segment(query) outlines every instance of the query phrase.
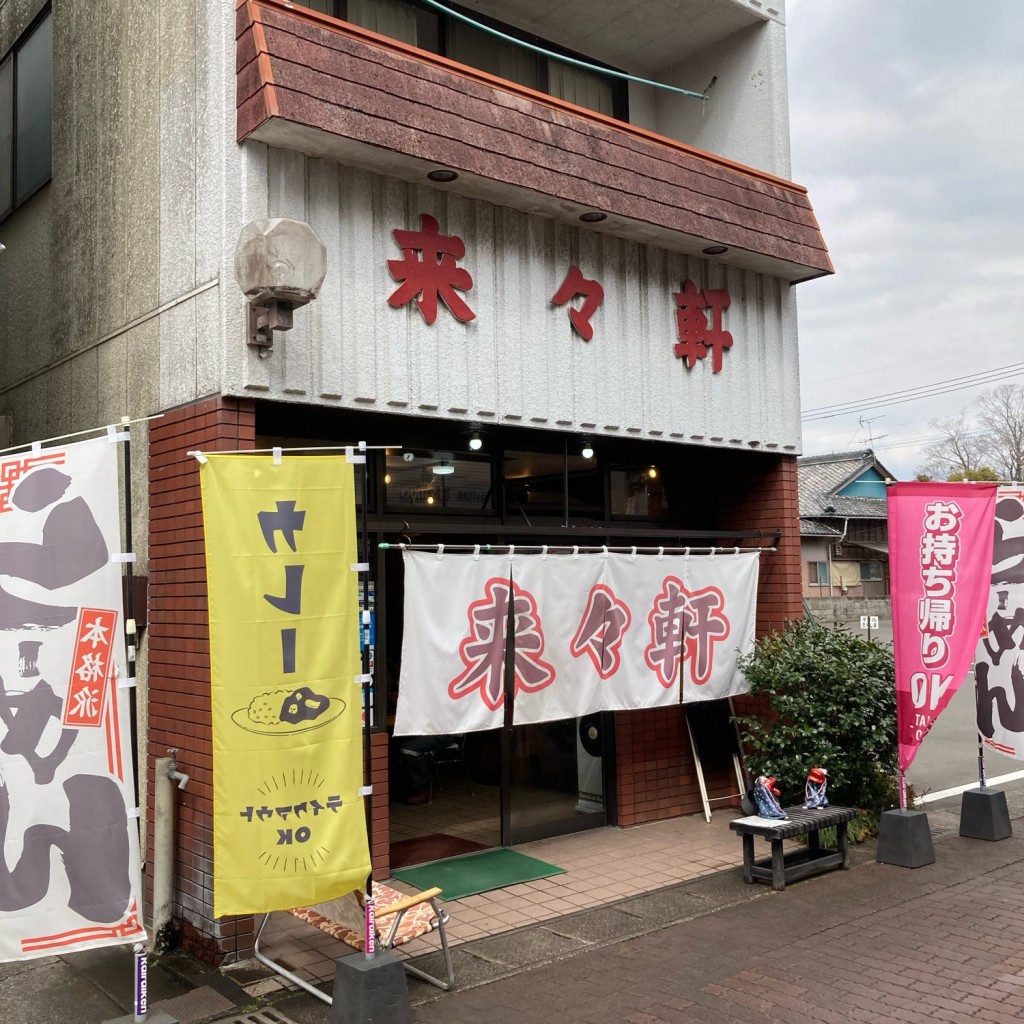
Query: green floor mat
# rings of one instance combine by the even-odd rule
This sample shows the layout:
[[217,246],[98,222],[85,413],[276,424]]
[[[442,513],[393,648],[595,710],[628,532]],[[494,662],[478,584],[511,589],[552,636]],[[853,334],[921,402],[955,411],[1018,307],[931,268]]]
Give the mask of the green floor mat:
[[392,871],[392,877],[422,890],[436,886],[443,889],[443,900],[451,900],[553,875],[564,873],[563,869],[508,849],[493,849],[483,852],[437,861],[411,868]]

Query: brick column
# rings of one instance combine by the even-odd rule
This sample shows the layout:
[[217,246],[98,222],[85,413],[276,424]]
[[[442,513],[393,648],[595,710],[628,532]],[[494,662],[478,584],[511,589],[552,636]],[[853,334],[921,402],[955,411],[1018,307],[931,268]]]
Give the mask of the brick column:
[[[205,554],[198,463],[186,453],[191,450],[245,450],[255,446],[255,415],[252,401],[216,397],[169,412],[150,424],[149,651],[149,764],[149,793],[153,794],[155,758],[164,756],[169,748],[177,748],[180,769],[191,777],[186,789],[177,793],[173,919],[180,924],[183,949],[215,965],[251,956],[253,941],[253,917],[213,919],[212,758],[210,681]],[[154,832],[152,799],[147,809],[150,864]]]
[[[803,617],[796,456],[774,456],[757,453],[736,453],[715,485],[716,528],[723,530],[782,531],[777,551],[761,555],[756,629],[759,636],[784,626],[785,622]],[[703,811],[683,706],[615,714],[617,824],[623,827]],[[736,792],[735,776],[729,769],[704,774],[710,798]],[[763,702],[742,697],[733,699],[737,713],[756,713],[764,710]]]

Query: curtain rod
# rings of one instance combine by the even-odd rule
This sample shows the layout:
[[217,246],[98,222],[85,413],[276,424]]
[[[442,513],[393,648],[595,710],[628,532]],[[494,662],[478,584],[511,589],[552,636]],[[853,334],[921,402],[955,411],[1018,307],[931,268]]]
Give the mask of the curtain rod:
[[112,428],[124,428],[136,423],[147,422],[161,418],[165,415],[161,413],[150,416],[131,419],[124,417],[116,424],[110,424],[40,440],[17,445],[1,450],[0,455],[25,449],[37,449],[45,445],[110,430]]
[[278,446],[270,448],[237,450],[188,451],[186,455],[197,458],[201,456],[236,455],[278,454],[302,452],[336,452],[386,450],[402,450],[403,445],[365,445],[361,441],[353,444],[344,445],[298,447],[288,447]]
[[616,546],[569,545],[562,544],[552,545],[527,544],[523,545],[508,544],[502,545],[480,544],[417,544],[380,542],[377,547],[382,550],[412,550],[433,551],[440,555],[447,551],[466,551],[475,553],[490,553],[539,552],[543,554],[566,553],[604,553],[609,552],[633,554],[679,554],[716,553],[734,554],[756,552],[777,552],[777,548],[773,546],[686,547]]

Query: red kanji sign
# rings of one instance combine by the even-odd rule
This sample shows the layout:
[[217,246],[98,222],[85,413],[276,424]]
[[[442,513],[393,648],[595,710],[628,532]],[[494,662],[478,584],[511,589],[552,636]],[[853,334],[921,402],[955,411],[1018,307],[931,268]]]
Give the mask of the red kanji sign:
[[[688,367],[692,368],[698,359],[704,359],[710,349],[712,353],[712,373],[721,372],[723,362],[723,351],[733,345],[732,335],[722,328],[723,311],[729,307],[731,300],[728,292],[724,290],[710,289],[699,291],[691,280],[687,279],[684,283],[682,292],[674,293],[679,341],[674,347],[675,354],[687,362]],[[709,327],[706,313],[707,308],[711,310],[711,323]]]
[[651,633],[651,642],[645,650],[645,660],[649,668],[655,672],[661,685],[669,689],[673,684],[682,659],[690,661],[690,678],[699,686],[710,678],[714,657],[714,643],[723,640],[730,634],[730,624],[724,612],[724,595],[717,587],[707,587],[691,593],[677,577],[664,578],[662,591],[656,598],[648,617]]
[[64,726],[100,728],[101,724],[107,684],[113,672],[112,655],[114,647],[114,634],[118,615],[117,611],[89,608],[82,608],[79,615],[75,647],[63,720]]
[[465,256],[465,243],[457,236],[441,236],[437,220],[428,214],[421,214],[421,231],[395,229],[393,234],[403,253],[402,260],[388,260],[388,268],[396,281],[403,283],[388,299],[388,303],[395,308],[404,306],[414,299],[428,325],[436,321],[439,297],[459,321],[466,322],[475,319],[475,314],[454,289],[468,291],[474,284],[468,271],[457,266],[456,261]]
[[570,645],[570,652],[575,657],[589,655],[601,679],[609,679],[617,673],[620,665],[620,650],[623,639],[631,623],[631,615],[628,605],[616,597],[611,588],[604,584],[596,584],[591,588],[586,608]]
[[[449,697],[457,699],[478,691],[489,709],[496,710],[504,704],[504,668],[510,599],[510,584],[506,578],[491,578],[485,585],[486,598],[471,604],[468,610],[470,633],[460,644],[460,655],[466,669],[448,685]],[[536,601],[531,593],[512,583],[511,597],[513,621],[515,692],[532,692],[548,686],[555,678],[555,668],[542,660],[545,643]]]
[[573,327],[583,340],[590,341],[595,333],[590,320],[605,298],[603,287],[595,280],[586,279],[576,265],[571,265],[564,281],[551,299],[552,304],[561,306],[578,295],[584,296],[584,303],[580,309],[570,308],[569,317]]

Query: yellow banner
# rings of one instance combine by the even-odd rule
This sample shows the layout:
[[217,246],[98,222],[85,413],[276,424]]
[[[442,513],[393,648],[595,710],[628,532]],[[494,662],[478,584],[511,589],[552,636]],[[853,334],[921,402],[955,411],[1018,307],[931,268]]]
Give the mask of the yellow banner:
[[353,469],[344,457],[285,456],[277,465],[270,456],[212,456],[200,467],[206,546],[212,682],[214,819],[214,912],[217,917],[292,908],[336,898],[362,886],[371,870],[363,799],[358,793],[363,777],[359,634]]

